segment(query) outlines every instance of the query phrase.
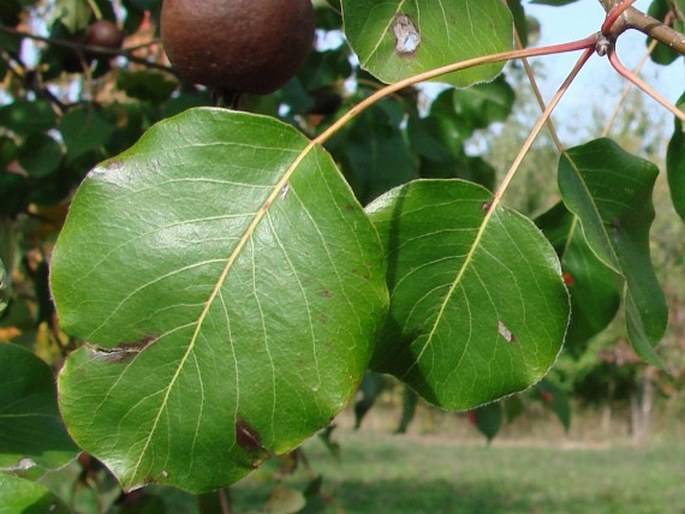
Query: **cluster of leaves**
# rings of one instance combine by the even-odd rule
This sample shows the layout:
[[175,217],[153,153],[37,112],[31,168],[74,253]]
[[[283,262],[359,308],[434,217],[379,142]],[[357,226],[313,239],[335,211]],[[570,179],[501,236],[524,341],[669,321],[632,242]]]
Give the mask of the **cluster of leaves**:
[[[0,490],[16,508],[46,504],[64,509],[43,484],[29,481],[67,463],[74,485],[98,475],[103,469],[73,458],[80,449],[102,460],[127,491],[154,482],[197,493],[231,485],[273,455],[287,454],[331,422],[361,386],[358,423],[383,388],[379,373],[392,374],[408,387],[400,431],[405,430],[419,396],[442,409],[473,410],[472,421],[489,438],[523,410],[521,397],[489,403],[527,388],[569,426],[568,398],[563,390],[542,378],[555,361],[563,341],[580,356],[588,340],[606,327],[623,303],[630,343],[645,360],[659,363],[654,349],[663,335],[668,311],[650,261],[649,238],[656,167],[603,138],[563,152],[557,177],[563,202],[534,221],[506,207],[494,193],[497,175],[485,156],[467,152],[469,137],[510,115],[515,94],[497,62],[441,76],[447,87],[423,108],[424,91],[410,84],[366,109],[318,146],[317,139],[365,98],[383,86],[450,63],[511,50],[513,21],[524,37],[527,24],[520,2],[480,1],[419,2],[413,7],[357,0],[316,4],[322,41],[341,39],[338,44],[319,45],[297,77],[272,96],[242,99],[243,112],[196,106],[213,103],[209,91],[177,81],[154,40],[160,1],[128,0],[116,12],[110,0],[13,1],[0,6],[1,69],[11,100],[0,111],[0,221],[3,225],[0,268],[0,311],[7,308],[1,328],[0,364],[5,376],[18,377],[0,388],[0,454]],[[119,14],[127,39],[119,57],[83,47],[83,31],[96,18],[115,20]],[[667,158],[674,204],[683,214],[685,149],[682,125],[678,120]],[[28,20],[40,19],[47,8],[51,16],[48,44],[36,46],[31,60],[21,48]],[[52,372],[59,368],[59,410]],[[107,501],[113,503],[121,491],[115,486]]]

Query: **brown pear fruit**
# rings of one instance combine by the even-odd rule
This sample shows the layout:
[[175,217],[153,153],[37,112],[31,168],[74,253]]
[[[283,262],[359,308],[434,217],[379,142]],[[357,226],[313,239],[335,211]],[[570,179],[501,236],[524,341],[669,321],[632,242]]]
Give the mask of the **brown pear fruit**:
[[99,20],[90,25],[87,29],[84,38],[84,42],[86,46],[93,46],[100,47],[112,50],[118,50],[122,47],[124,39],[123,32],[119,29],[115,23],[107,20]]
[[313,44],[315,24],[314,13],[311,0],[164,0],[161,15],[161,30],[162,42],[172,65],[182,79],[193,83],[202,84],[219,90],[258,94],[268,94],[280,88],[295,75],[304,62]]

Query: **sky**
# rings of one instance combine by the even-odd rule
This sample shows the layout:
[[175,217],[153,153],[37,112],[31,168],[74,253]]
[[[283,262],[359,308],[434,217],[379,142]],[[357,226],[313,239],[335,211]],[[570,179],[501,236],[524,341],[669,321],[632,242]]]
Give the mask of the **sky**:
[[[574,3],[560,7],[554,7],[525,3],[526,13],[538,19],[541,24],[541,37],[537,44],[541,46],[581,39],[599,30],[605,14],[598,0],[579,0]],[[624,88],[625,80],[616,74],[607,59],[595,55],[588,62],[558,109],[555,118],[571,116],[580,122],[584,116],[591,116],[587,105],[606,105],[608,112],[613,109],[615,102],[613,93],[609,99],[604,101],[603,94],[615,92],[618,97]],[[670,66],[664,67],[649,61],[641,73],[641,77],[673,104],[685,90],[685,63],[680,59]],[[541,82],[541,88],[546,99],[551,97],[573,66],[580,53],[565,54],[538,58],[543,62],[546,77]],[[618,40],[617,53],[624,65],[630,69],[637,65],[646,51],[645,36],[634,29],[623,34]],[[638,0],[633,6],[646,12],[652,0]],[[649,98],[647,105],[650,109],[663,109]]]

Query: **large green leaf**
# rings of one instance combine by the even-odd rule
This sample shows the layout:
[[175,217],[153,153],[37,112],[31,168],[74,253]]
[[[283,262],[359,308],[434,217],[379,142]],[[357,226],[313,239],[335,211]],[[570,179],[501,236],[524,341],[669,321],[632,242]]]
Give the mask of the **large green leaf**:
[[61,408],[71,434],[79,445],[106,463],[128,489],[150,482],[166,483],[194,492],[225,486],[245,475],[269,455],[289,451],[325,425],[347,404],[367,367],[376,333],[384,319],[387,301],[382,250],[376,233],[329,156],[318,148],[308,153],[299,164],[295,160],[309,142],[294,129],[271,118],[202,107],[158,123],[130,150],[92,170],[78,191],[53,255],[51,284],[62,328],[90,343],[69,356],[59,380]]
[[28,350],[13,344],[0,344],[0,374],[3,378],[0,384],[0,468],[24,471],[37,466],[44,468],[58,468],[76,456],[76,449],[66,433],[57,406],[56,391],[53,374],[49,366]]
[[[381,2],[374,0],[342,0],[345,35],[359,58],[361,66],[384,82],[392,83],[424,71],[467,59],[510,50],[512,46],[512,18],[507,6],[499,0],[418,0],[411,2],[396,0]],[[493,79],[502,69],[502,64],[490,64],[444,76],[439,80],[463,87],[474,83]]]
[[388,257],[388,283],[391,294],[390,315],[372,364],[377,370],[392,373],[407,383],[429,401],[445,408],[468,409],[523,389],[538,381],[551,366],[561,347],[569,316],[569,302],[554,249],[530,220],[515,212],[498,206],[488,215],[487,208],[492,194],[480,186],[459,180],[420,180],[393,190],[371,204],[366,210],[380,232]]
[[0,514],[42,514],[46,513],[55,514],[67,514],[69,511],[47,488],[37,483],[24,479],[0,473]]
[[608,267],[618,274],[624,281],[624,297],[628,334],[632,344],[642,357],[651,363],[658,364],[659,360],[653,349],[664,334],[667,322],[667,308],[663,293],[659,285],[650,259],[649,238],[650,227],[654,217],[654,210],[651,199],[654,183],[658,175],[658,169],[654,164],[627,153],[610,139],[599,139],[567,151],[561,157],[559,165],[559,187],[565,204],[580,220],[585,238],[595,255]]
[[[675,118],[675,126],[673,136],[669,143],[667,152],[666,163],[669,185],[674,206],[681,218],[685,219],[685,127],[680,119]],[[680,99],[677,105],[680,109],[685,110],[685,93]]]
[[578,218],[571,214],[561,202],[535,221],[556,248],[561,260],[565,280],[571,296],[571,320],[565,342],[567,350],[578,357],[582,354],[590,338],[603,331],[614,318],[619,308],[621,299],[620,282],[615,272],[602,263],[591,250],[581,229]]

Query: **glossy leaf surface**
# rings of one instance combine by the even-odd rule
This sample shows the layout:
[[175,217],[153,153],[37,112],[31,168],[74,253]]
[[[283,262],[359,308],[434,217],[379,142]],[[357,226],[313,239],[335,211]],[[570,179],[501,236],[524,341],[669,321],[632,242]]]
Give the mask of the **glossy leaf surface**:
[[6,470],[27,471],[37,466],[44,468],[58,468],[76,456],[77,450],[66,433],[58,410],[55,384],[53,374],[49,366],[30,351],[13,344],[0,344],[0,374],[3,378],[0,384],[0,467]]
[[[373,0],[343,0],[342,4],[345,33],[353,49],[358,56],[362,67],[384,82],[392,83],[424,71],[467,59],[510,50],[512,43],[512,21],[510,12],[503,2],[496,0],[418,0],[414,2],[399,0],[380,2]],[[441,77],[441,81],[464,87],[479,82],[493,79],[502,70],[502,64],[491,64],[462,71]]]
[[621,276],[624,282],[624,297],[628,334],[632,344],[641,356],[651,363],[658,364],[659,360],[653,349],[665,332],[668,313],[663,293],[659,285],[650,259],[649,232],[655,214],[651,197],[658,170],[654,164],[627,153],[610,139],[600,139],[569,150],[561,156],[559,167],[559,186],[565,204],[580,220],[585,238],[595,255],[608,267]]
[[108,465],[128,489],[153,481],[197,492],[225,486],[247,474],[269,455],[287,452],[327,424],[348,402],[366,369],[375,336],[388,307],[382,253],[377,234],[328,155],[317,148],[295,163],[308,141],[295,130],[271,118],[208,108],[192,110],[154,126],[132,149],[92,170],[76,195],[53,256],[51,284],[63,329],[91,343],[70,356],[59,379],[61,408],[72,435],[79,444]]
[[408,384],[431,403],[450,409],[469,409],[526,388],[540,379],[552,364],[561,347],[568,322],[569,304],[556,254],[548,242],[530,220],[513,211],[497,206],[489,216],[486,209],[492,193],[474,184],[457,180],[420,180],[393,190],[371,204],[366,210],[380,233],[388,257],[388,284],[391,294],[390,315],[372,364],[377,370],[392,373]]

